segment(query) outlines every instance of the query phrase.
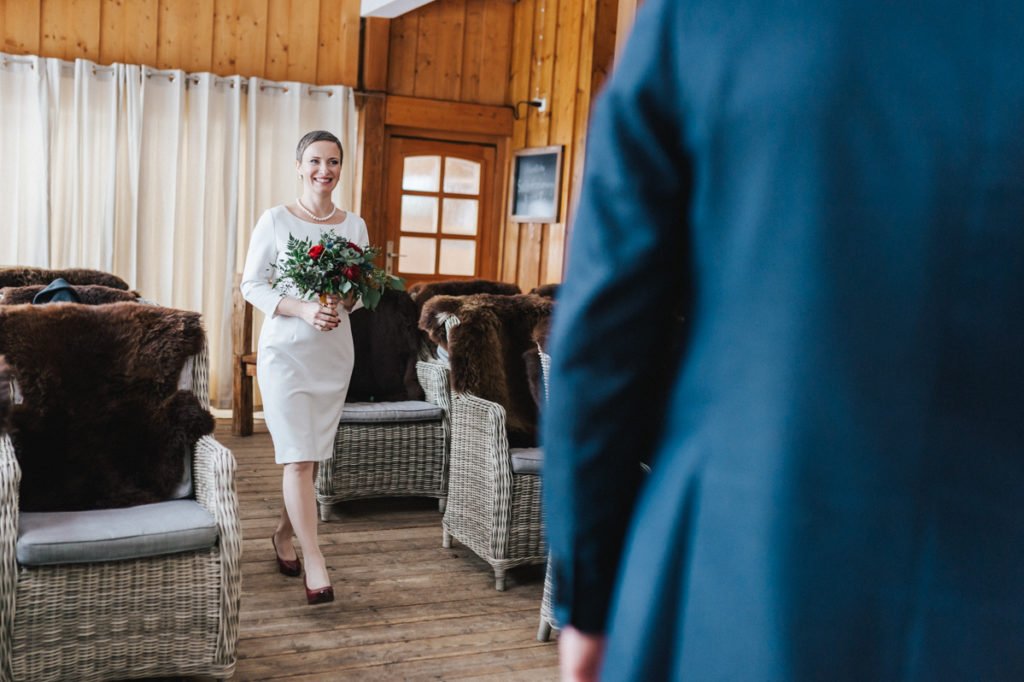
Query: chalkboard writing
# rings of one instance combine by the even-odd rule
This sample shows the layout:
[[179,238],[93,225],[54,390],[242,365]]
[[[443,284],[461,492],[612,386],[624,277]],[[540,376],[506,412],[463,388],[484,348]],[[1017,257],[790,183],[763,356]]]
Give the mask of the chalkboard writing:
[[558,217],[561,146],[536,150],[523,150],[516,155],[513,171],[512,202],[512,219],[521,222],[557,222]]

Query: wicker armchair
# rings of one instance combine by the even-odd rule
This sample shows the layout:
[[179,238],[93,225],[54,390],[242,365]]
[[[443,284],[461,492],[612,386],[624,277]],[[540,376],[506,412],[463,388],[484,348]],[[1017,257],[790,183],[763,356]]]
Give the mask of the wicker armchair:
[[[450,434],[450,406],[448,370],[445,365],[435,362],[419,361],[416,365],[417,376],[427,401],[418,401],[348,404],[338,428],[333,457],[318,468],[316,491],[322,520],[329,521],[334,503],[360,498],[413,496],[438,498],[440,511],[444,512],[448,493],[448,458]],[[393,412],[387,420],[378,419],[379,412]]]
[[[20,565],[15,554],[19,528],[19,485],[21,473],[10,437],[0,433],[0,681],[103,680],[143,677],[197,675],[224,678],[232,676],[235,667],[241,580],[241,536],[234,482],[235,463],[232,454],[208,435],[201,438],[194,447],[192,474],[196,501],[215,519],[217,538],[215,544],[202,550],[99,563]],[[192,390],[204,405],[209,403],[206,350],[192,359]]]
[[[443,547],[450,547],[453,538],[465,545],[493,567],[496,590],[504,591],[506,570],[520,565],[542,563],[547,559],[541,511],[541,479],[537,470],[518,466],[519,461],[537,461],[537,448],[510,448],[506,423],[506,409],[502,405],[466,392],[452,390],[452,434],[448,505],[443,520]],[[451,316],[444,322],[450,350],[454,354],[458,352],[459,318]]]

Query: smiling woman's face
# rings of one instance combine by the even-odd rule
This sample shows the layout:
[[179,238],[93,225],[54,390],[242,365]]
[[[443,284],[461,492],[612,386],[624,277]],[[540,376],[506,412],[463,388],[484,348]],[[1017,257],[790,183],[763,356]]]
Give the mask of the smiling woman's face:
[[338,182],[341,172],[341,158],[340,151],[337,145],[329,141],[318,141],[312,143],[304,150],[301,163],[297,163],[299,172],[303,177],[304,187],[316,194],[330,194]]

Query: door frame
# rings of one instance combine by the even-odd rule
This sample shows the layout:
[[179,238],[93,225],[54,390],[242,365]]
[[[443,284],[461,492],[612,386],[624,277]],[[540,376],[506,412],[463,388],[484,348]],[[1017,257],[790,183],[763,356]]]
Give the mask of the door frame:
[[[400,126],[386,125],[384,133],[384,158],[386,163],[390,160],[394,138],[442,143],[467,144],[492,147],[495,151],[493,181],[486,191],[489,198],[486,213],[480,213],[480,252],[478,256],[479,270],[474,277],[495,280],[499,279],[503,264],[506,225],[504,220],[505,208],[508,198],[508,175],[507,160],[510,141],[509,137],[446,131]],[[381,196],[382,246],[386,245],[391,208],[388,201],[393,181],[401,183],[401,169],[385,169]],[[470,279],[452,275],[437,278],[444,279]],[[425,281],[431,276],[424,276]]]

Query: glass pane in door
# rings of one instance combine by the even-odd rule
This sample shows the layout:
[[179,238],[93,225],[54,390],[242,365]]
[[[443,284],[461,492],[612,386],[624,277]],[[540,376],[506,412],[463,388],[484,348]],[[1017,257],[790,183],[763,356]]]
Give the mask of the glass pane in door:
[[416,274],[435,274],[435,269],[436,250],[437,242],[432,238],[408,237],[402,236],[399,243],[399,264],[398,268],[400,272]]
[[404,159],[402,189],[407,190],[433,192],[438,192],[440,181],[441,156],[409,156]]
[[476,242],[471,240],[441,239],[440,273],[446,275],[475,276]]
[[403,195],[401,203],[401,216],[400,228],[402,232],[436,233],[438,218],[438,199],[434,197],[429,197],[413,195]]
[[481,163],[457,158],[445,157],[445,166],[444,192],[448,193],[469,194],[476,195],[480,193],[480,183]]
[[454,234],[471,236],[477,234],[478,214],[478,199],[459,199],[445,198],[443,202],[442,223],[442,232],[449,234]]

